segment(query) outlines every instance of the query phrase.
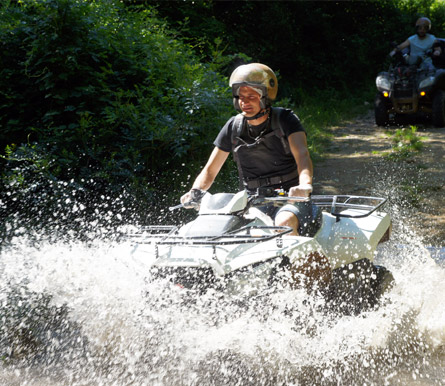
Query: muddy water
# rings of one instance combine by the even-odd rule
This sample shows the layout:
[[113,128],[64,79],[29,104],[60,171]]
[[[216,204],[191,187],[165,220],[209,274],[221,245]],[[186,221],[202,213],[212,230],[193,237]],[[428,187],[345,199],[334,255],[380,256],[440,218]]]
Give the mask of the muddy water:
[[380,308],[355,316],[339,315],[326,311],[322,297],[310,297],[303,291],[282,290],[245,303],[226,298],[221,294],[209,293],[199,298],[191,297],[178,288],[169,288],[148,282],[146,261],[130,256],[131,246],[125,243],[111,243],[98,240],[88,243],[48,243],[35,237],[19,237],[0,253],[0,317],[2,321],[0,332],[0,384],[11,385],[331,385],[443,385],[445,377],[445,267],[437,254],[436,261],[410,231],[398,224],[394,240],[378,251],[377,261],[392,270],[396,283]]

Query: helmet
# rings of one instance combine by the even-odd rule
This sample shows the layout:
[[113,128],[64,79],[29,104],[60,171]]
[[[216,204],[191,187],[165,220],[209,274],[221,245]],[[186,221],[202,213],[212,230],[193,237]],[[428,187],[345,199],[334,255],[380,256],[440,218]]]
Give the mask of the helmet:
[[416,25],[416,29],[417,28],[422,25],[425,26],[428,31],[431,29],[431,23],[430,19],[429,19],[425,17],[420,17],[416,22],[415,27]]
[[260,104],[262,109],[263,109],[271,105],[271,103],[276,97],[278,89],[278,81],[273,71],[266,65],[259,63],[249,63],[251,64],[242,65],[236,68],[232,73],[229,82],[229,84],[232,89],[234,107],[239,111],[241,111],[239,104],[239,91],[240,87],[245,86],[251,87],[262,92]]

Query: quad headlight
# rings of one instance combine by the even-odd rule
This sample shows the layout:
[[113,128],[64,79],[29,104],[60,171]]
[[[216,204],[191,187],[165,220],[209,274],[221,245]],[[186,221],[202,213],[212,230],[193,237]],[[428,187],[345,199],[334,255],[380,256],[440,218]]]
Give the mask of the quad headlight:
[[429,87],[434,83],[435,78],[432,76],[430,76],[421,81],[419,85],[419,89],[421,89]]
[[391,83],[389,79],[386,76],[382,75],[378,75],[376,79],[376,85],[378,90],[384,92],[382,91],[387,91],[389,92],[391,88]]

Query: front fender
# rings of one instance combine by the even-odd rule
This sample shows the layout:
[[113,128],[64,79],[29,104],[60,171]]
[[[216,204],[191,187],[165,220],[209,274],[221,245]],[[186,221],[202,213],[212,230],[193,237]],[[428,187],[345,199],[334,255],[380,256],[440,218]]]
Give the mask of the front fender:
[[442,89],[445,90],[445,69],[439,69],[438,71],[437,69],[435,76],[436,80],[435,80],[433,88],[434,90],[438,89]]

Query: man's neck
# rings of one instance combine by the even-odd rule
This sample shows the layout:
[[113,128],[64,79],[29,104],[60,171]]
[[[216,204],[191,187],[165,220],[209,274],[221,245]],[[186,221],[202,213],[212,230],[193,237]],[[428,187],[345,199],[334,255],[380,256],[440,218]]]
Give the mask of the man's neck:
[[263,116],[259,118],[252,120],[250,120],[248,121],[250,125],[255,126],[257,126],[261,124],[267,120],[269,116],[269,113],[268,113]]

